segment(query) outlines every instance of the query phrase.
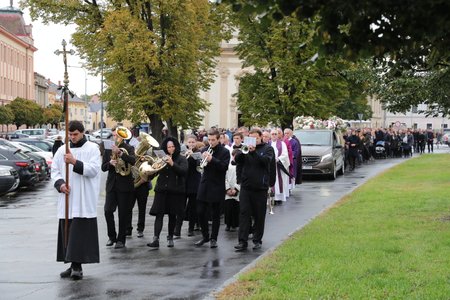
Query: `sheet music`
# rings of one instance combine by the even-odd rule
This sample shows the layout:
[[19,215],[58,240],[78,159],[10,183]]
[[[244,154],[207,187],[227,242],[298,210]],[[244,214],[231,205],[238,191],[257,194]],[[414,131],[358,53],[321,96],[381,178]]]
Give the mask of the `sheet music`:
[[254,137],[244,137],[244,144],[248,146],[256,146],[256,138]]
[[202,160],[202,154],[199,152],[194,152],[196,153],[192,153],[191,156],[194,160]]
[[166,156],[167,154],[162,150],[153,150],[154,153],[158,158],[162,158]]
[[103,141],[104,145],[104,149],[109,150],[111,150],[113,145],[116,143],[112,140],[105,140]]

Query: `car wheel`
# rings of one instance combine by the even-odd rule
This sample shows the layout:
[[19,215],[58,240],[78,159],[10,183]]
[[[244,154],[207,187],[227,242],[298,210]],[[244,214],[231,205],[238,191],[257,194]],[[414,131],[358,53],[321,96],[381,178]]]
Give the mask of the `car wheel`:
[[328,177],[332,180],[335,180],[337,177],[336,163],[335,163],[333,168],[333,172],[329,175],[331,177]]
[[100,136],[96,136],[97,139],[100,139]]
[[343,161],[342,164],[341,169],[339,171],[339,175],[344,175],[345,173],[345,161]]

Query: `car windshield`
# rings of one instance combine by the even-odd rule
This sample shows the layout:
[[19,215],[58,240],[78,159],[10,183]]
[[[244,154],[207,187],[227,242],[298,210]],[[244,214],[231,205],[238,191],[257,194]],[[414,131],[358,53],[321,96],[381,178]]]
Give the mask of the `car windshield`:
[[295,132],[296,137],[297,137],[302,145],[308,146],[330,146],[331,144],[331,137],[330,132],[325,131],[301,130],[300,130]]

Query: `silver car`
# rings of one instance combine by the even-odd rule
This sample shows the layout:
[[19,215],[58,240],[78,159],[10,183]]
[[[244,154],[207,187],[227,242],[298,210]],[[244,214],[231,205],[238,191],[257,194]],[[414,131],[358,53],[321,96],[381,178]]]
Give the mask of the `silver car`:
[[324,175],[334,180],[337,176],[337,174],[344,174],[345,170],[345,143],[341,134],[337,131],[325,129],[303,129],[294,131],[295,136],[298,138],[301,144],[302,156],[302,166],[303,174],[308,175]]

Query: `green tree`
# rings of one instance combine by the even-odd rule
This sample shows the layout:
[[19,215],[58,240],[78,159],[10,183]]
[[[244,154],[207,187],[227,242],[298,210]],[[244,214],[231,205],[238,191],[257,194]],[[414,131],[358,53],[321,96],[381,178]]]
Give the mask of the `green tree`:
[[13,123],[19,128],[20,126],[25,124],[28,127],[37,125],[42,123],[42,109],[36,102],[22,98],[18,97],[7,105],[12,111],[14,115],[14,119]]
[[43,109],[43,123],[48,124],[50,124],[56,128],[57,128],[63,117],[62,107],[57,104],[55,104]]
[[199,125],[202,111],[207,110],[207,103],[198,96],[200,90],[206,90],[212,82],[216,62],[214,58],[219,55],[220,41],[227,36],[225,28],[225,7],[215,5],[206,0],[129,0],[91,1],[27,0],[23,3],[29,8],[32,18],[41,17],[44,21],[67,24],[76,23],[77,29],[71,40],[89,68],[103,73],[107,87],[101,99],[108,102],[108,111],[116,120],[129,119],[137,123],[148,117],[154,136],[159,140],[161,136],[162,121],[166,121],[171,134],[177,134],[177,126],[186,127]]
[[317,62],[313,61],[317,54],[318,49],[312,42],[314,31],[314,22],[301,22],[294,17],[286,17],[279,21],[263,19],[255,15],[251,16],[247,15],[237,19],[241,44],[237,46],[237,50],[244,62],[244,67],[250,69],[240,77],[240,84],[237,99],[238,106],[242,114],[242,120],[246,125],[263,124],[271,123],[283,127],[292,126],[293,118],[300,115],[309,115],[322,118],[326,118],[340,113],[343,105],[347,104],[354,109],[359,105],[363,106],[362,110],[368,113],[365,98],[363,91],[351,88],[355,81],[351,78],[350,68],[356,68],[356,65],[345,61],[337,57],[320,57]]
[[417,112],[430,116],[450,116],[450,69],[443,67],[432,71],[420,72],[409,70],[405,70],[394,75],[382,68],[378,69],[378,80],[374,86],[372,92],[384,103],[386,108],[391,112],[402,113],[409,111],[412,107],[416,107],[420,104],[426,104],[427,109]]
[[14,120],[14,114],[10,107],[7,105],[5,106],[1,105],[0,108],[0,118],[2,125],[5,125],[12,124]]
[[316,33],[315,38],[322,50],[328,53],[339,53],[349,58],[370,57],[376,57],[398,67],[407,68],[419,65],[427,69],[444,63],[448,65],[449,57],[448,45],[450,45],[450,36],[448,30],[450,26],[450,19],[448,15],[450,8],[450,1],[399,0],[395,1],[387,0],[362,0],[358,1],[336,0],[331,3],[324,0],[267,0],[258,2],[245,0],[223,0],[223,2],[232,3],[234,10],[247,14],[256,12],[263,18],[271,18],[280,19],[284,16],[296,15],[299,20],[304,21],[316,16],[320,16],[315,28]]

